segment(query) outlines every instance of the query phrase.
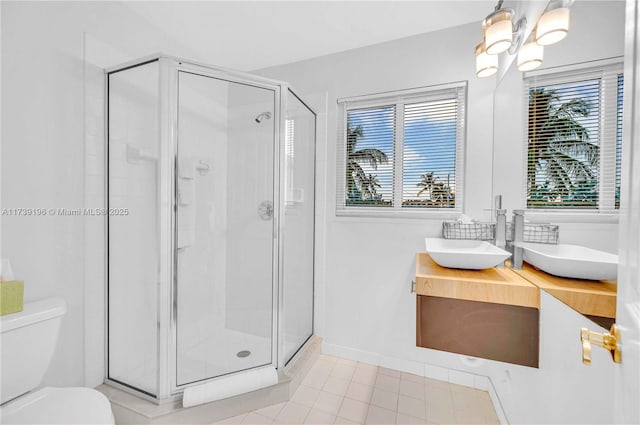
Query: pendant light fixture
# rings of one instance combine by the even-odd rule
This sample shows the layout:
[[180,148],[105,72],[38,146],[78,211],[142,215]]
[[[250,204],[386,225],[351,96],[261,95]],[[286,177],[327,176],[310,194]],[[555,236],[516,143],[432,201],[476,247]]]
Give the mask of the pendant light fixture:
[[537,44],[544,46],[550,45],[556,43],[566,37],[569,30],[570,20],[570,11],[568,7],[558,7],[545,11],[538,21],[535,33],[535,39]]
[[511,9],[499,9],[501,3],[500,1],[498,8],[484,19],[483,24],[484,37],[486,48],[486,52],[491,55],[496,55],[509,49],[513,43],[513,22],[512,24],[513,12]]
[[488,54],[486,50],[485,43],[483,42],[476,46],[475,50],[476,60],[476,73],[477,77],[483,78],[488,77],[493,75],[497,72],[498,68],[498,56]]
[[544,47],[534,42],[529,42],[521,47],[518,53],[517,62],[517,67],[519,71],[529,71],[539,67],[543,61],[543,57]]
[[508,51],[509,55],[517,55],[517,67],[519,71],[530,71],[542,65],[544,53],[544,46],[558,42],[566,36],[569,30],[569,9],[575,0],[550,0],[545,10],[538,20],[529,42],[522,44],[525,39],[526,16],[524,16],[514,23],[516,14],[513,8],[502,8],[504,0],[499,0],[493,12],[482,21],[483,41],[475,47],[476,65],[476,75],[481,78],[487,77],[495,74],[498,69],[498,55],[503,52]]

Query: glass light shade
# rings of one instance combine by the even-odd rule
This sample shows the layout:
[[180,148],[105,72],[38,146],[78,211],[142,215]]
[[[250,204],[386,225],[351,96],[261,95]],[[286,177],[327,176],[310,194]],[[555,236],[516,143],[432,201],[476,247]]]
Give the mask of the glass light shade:
[[519,71],[529,71],[534,69],[540,66],[543,61],[543,57],[544,47],[535,43],[536,42],[530,42],[530,43],[523,45],[518,52],[517,65]]
[[547,11],[543,14],[538,21],[535,36],[537,44],[544,46],[553,44],[565,38],[569,30],[570,18],[570,12],[569,8],[558,8]]
[[510,11],[504,10],[499,10],[486,18],[484,24],[484,34],[487,54],[494,55],[504,52],[512,46],[513,32],[512,15]]
[[483,78],[488,77],[496,73],[498,69],[498,56],[488,54],[485,49],[484,43],[480,43],[476,48],[476,73],[477,77]]

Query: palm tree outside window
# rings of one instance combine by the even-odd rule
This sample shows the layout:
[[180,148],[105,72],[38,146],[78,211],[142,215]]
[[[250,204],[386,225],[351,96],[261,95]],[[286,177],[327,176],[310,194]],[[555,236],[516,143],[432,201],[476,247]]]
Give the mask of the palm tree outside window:
[[607,68],[596,72],[590,70],[583,75],[552,75],[542,79],[531,78],[527,82],[527,143],[526,204],[529,209],[613,210],[619,208],[619,189],[621,157],[622,87],[622,77],[617,70]]
[[339,146],[338,161],[344,168],[339,167],[339,177],[337,211],[368,211],[372,213],[395,210],[394,214],[403,211],[425,209],[441,209],[460,211],[463,176],[464,134],[464,116],[466,88],[466,83],[454,83],[445,88],[441,87],[428,88],[424,91],[412,90],[408,96],[405,91],[392,95],[386,95],[378,102],[368,97],[364,102],[343,101],[344,122],[342,142]]

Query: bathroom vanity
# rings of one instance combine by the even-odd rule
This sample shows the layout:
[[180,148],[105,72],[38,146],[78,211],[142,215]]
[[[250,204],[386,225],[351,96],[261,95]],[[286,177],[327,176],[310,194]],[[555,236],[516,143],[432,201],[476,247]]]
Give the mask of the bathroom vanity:
[[416,324],[416,342],[417,346],[538,368],[539,352],[539,317],[540,297],[539,288],[508,268],[492,268],[481,270],[465,270],[444,268],[435,263],[427,253],[418,253],[416,257],[416,274],[415,278],[417,299]]
[[544,290],[607,329],[615,320],[616,308],[616,283],[612,281],[593,281],[552,276],[526,263],[521,271],[508,268],[490,268],[482,270],[466,270],[441,267],[433,261],[428,253],[420,252],[416,256],[415,291],[417,295],[416,308],[416,346],[538,368],[539,352],[539,325],[540,289]]
[[616,315],[616,305],[617,285],[616,281],[598,281],[578,279],[572,279],[550,275],[526,263],[521,270],[512,271],[543,290],[552,295],[567,305],[595,322],[604,328],[608,330],[615,321]]

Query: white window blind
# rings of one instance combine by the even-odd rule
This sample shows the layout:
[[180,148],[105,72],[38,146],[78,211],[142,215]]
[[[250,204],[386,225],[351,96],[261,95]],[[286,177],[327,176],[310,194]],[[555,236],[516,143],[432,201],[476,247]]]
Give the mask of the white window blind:
[[552,73],[528,74],[525,78],[525,92],[523,97],[527,103],[527,122],[526,142],[527,146],[525,191],[527,209],[566,210],[584,210],[596,212],[610,212],[619,207],[619,198],[622,110],[622,65],[608,65],[595,68],[575,69]]
[[623,108],[624,76],[621,74],[618,75],[617,108],[616,133],[616,168],[615,191],[615,208],[620,209],[620,195],[621,175],[622,153],[622,138]]
[[344,214],[375,213],[413,214],[417,211],[438,210],[456,212],[462,210],[462,202],[465,126],[466,82],[441,86],[339,100],[340,118],[337,159],[337,214]]

